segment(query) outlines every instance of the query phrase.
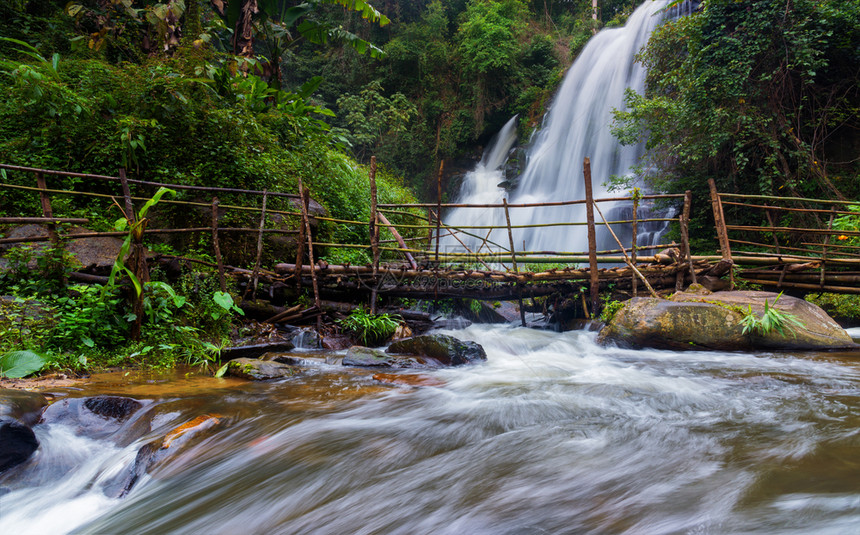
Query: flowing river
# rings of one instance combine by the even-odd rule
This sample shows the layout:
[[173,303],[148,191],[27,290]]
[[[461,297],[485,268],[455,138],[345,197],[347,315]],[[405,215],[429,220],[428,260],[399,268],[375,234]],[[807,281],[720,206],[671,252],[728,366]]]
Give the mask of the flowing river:
[[[320,364],[293,379],[263,383],[178,374],[168,377],[103,376],[78,389],[56,389],[59,399],[109,393],[143,400],[147,429],[130,443],[84,437],[75,426],[53,423],[33,427],[41,444],[34,459],[0,477],[0,533],[9,534],[488,534],[857,533],[860,525],[860,353],[745,353],[640,351],[596,346],[593,331],[559,333],[508,326],[475,325],[447,333],[483,344],[489,357],[484,364],[421,373],[422,386],[398,386],[374,380],[372,371]],[[111,484],[133,463],[140,446],[207,412],[219,415],[221,423],[146,473],[124,498],[109,497]]]

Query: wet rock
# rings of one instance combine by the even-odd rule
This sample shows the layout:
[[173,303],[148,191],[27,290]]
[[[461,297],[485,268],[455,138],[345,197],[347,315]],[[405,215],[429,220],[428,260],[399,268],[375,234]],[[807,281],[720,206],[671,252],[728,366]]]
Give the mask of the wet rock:
[[245,379],[258,381],[276,379],[295,376],[300,372],[293,366],[283,363],[258,359],[244,358],[230,360],[227,371],[228,375]]
[[48,402],[47,398],[40,394],[21,390],[5,389],[0,389],[0,418],[4,418],[17,420],[29,426],[35,425],[39,421],[43,409],[47,406]]
[[438,379],[427,375],[405,374],[379,373],[372,376],[373,379],[382,383],[399,385],[421,387],[426,386],[441,387],[446,384]]
[[259,357],[264,354],[270,352],[286,352],[295,348],[294,344],[288,340],[280,340],[264,343],[227,348],[221,349],[221,356],[222,360],[244,359],[250,359]]
[[353,342],[350,336],[342,334],[334,334],[330,335],[326,335],[321,342],[322,348],[335,351],[346,349],[350,347]]
[[204,432],[215,427],[221,423],[220,415],[205,414],[197,417],[173,429],[161,439],[143,445],[138,451],[135,460],[127,470],[124,475],[105,487],[104,493],[111,497],[123,497],[127,495],[140,478],[154,467],[165,462],[179,450],[194,440],[200,439]]
[[446,366],[454,366],[468,364],[486,360],[487,356],[482,346],[474,342],[460,340],[451,336],[442,334],[430,334],[416,337],[396,342],[390,345],[386,351],[391,354],[415,355],[435,360]]
[[56,402],[45,409],[40,423],[49,424],[63,424],[73,428],[77,434],[99,439],[110,437],[120,445],[125,445],[135,440],[149,430],[149,421],[145,418],[140,418],[139,411],[144,406],[144,402],[130,398],[115,396],[96,396],[87,398],[69,398]]
[[12,419],[0,418],[0,473],[27,461],[40,445],[32,429],[22,423]]
[[432,368],[439,367],[438,363],[415,357],[389,354],[380,350],[359,346],[354,346],[349,348],[342,362],[343,366],[372,367],[405,368]]
[[[787,350],[834,349],[856,347],[846,332],[821,309],[805,301],[783,295],[777,300],[778,294],[767,292],[737,291],[701,295],[697,292],[675,294],[670,300],[651,298],[632,298],[599,334],[598,341],[602,343],[612,342],[627,346],[672,349],[752,350],[756,349]],[[743,333],[742,321],[749,306],[759,319],[763,314],[765,301],[780,311],[792,314],[802,323],[803,327],[785,328],[783,334],[775,330],[768,333]]]
[[295,348],[308,349],[318,349],[322,347],[322,341],[320,335],[313,329],[308,328],[299,330],[292,336],[291,341]]
[[472,325],[472,321],[459,317],[454,318],[447,318],[438,320],[433,323],[433,329],[457,330],[464,329]]

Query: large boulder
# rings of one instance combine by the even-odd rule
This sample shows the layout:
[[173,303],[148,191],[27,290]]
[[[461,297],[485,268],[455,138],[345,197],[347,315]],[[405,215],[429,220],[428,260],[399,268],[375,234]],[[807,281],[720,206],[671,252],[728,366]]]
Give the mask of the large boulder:
[[[845,331],[820,308],[800,299],[768,292],[746,291],[731,291],[704,295],[700,292],[678,293],[669,300],[653,298],[634,298],[627,302],[601,331],[598,338],[601,343],[613,342],[624,346],[675,349],[751,350],[756,349],[785,350],[798,349],[805,350],[851,348],[857,347]],[[744,332],[742,321],[750,309],[759,319],[764,314],[765,304],[781,312],[791,314],[801,323],[803,327],[787,325],[780,334],[776,329],[766,333]]]
[[474,342],[460,340],[451,336],[442,334],[431,334],[410,338],[392,343],[385,352],[392,354],[413,355],[435,360],[445,366],[454,366],[468,364],[486,360],[487,356],[482,346]]
[[342,362],[343,366],[370,367],[403,368],[408,368],[427,369],[440,367],[441,365],[435,361],[419,357],[404,355],[393,355],[380,350],[359,346],[351,346],[348,351]]

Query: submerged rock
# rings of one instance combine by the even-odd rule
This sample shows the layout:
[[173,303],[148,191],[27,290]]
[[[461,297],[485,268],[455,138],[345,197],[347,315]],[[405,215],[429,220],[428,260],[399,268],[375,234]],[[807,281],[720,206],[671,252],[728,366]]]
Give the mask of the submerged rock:
[[10,419],[0,418],[0,473],[27,461],[40,445],[32,429],[20,422]]
[[120,445],[130,444],[150,429],[148,419],[135,417],[145,402],[130,398],[117,396],[93,396],[95,397],[63,399],[46,408],[42,415],[41,423],[50,424],[60,423],[73,428],[77,434],[94,438],[111,438]]
[[245,379],[258,381],[276,379],[295,376],[300,372],[297,369],[289,364],[279,362],[271,360],[266,360],[247,358],[239,358],[232,360],[228,363],[227,374],[233,376]]
[[0,418],[9,418],[17,420],[29,426],[35,425],[39,421],[43,409],[47,406],[48,402],[47,398],[41,394],[21,390],[7,389],[0,389]]
[[124,497],[130,491],[140,478],[154,467],[165,462],[190,442],[197,440],[204,436],[203,432],[218,426],[221,422],[221,415],[203,414],[173,429],[160,439],[143,445],[138,451],[135,460],[127,469],[123,476],[106,485],[104,492],[108,497]]
[[[750,350],[754,349],[791,350],[833,349],[857,347],[845,331],[820,308],[800,299],[768,292],[734,291],[703,295],[699,292],[677,293],[669,300],[650,298],[633,298],[622,308],[599,334],[598,341],[602,343],[612,342],[627,346],[672,349]],[[742,321],[750,309],[759,319],[763,315],[766,300],[768,306],[792,315],[801,323],[803,327],[787,325],[781,334],[777,329],[764,333],[744,332]]]
[[442,334],[430,334],[411,338],[392,343],[385,352],[392,354],[414,355],[435,360],[445,366],[455,366],[474,363],[478,361],[483,361],[487,359],[486,353],[482,346],[474,342],[460,340],[451,336]]
[[411,356],[393,355],[380,350],[359,346],[354,346],[349,348],[342,362],[343,366],[372,367],[403,368],[413,368],[424,369],[441,367],[438,363],[421,358]]

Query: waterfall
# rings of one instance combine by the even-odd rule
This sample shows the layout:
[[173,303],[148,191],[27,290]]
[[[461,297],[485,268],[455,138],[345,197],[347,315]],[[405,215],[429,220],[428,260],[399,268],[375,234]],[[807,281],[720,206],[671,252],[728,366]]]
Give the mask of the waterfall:
[[[668,4],[668,0],[647,0],[636,9],[624,27],[604,29],[591,39],[568,71],[551,105],[543,126],[526,154],[525,167],[516,188],[509,196],[510,203],[535,203],[584,199],[583,158],[590,157],[594,198],[611,196],[603,184],[612,175],[626,175],[643,153],[643,146],[621,146],[611,133],[612,110],[624,108],[624,93],[627,87],[642,93],[646,73],[643,67],[634,61],[634,56],[646,43],[652,31],[661,21],[660,11]],[[506,192],[497,185],[503,180],[501,153],[507,154],[513,142],[513,118],[501,132],[476,169],[467,175],[458,201],[462,203],[489,203],[501,201]],[[587,233],[584,226],[561,226],[514,230],[514,241],[517,250],[571,252],[587,250]],[[584,205],[510,209],[512,225],[520,225],[585,221]],[[445,219],[449,226],[505,225],[504,213],[497,209],[460,208],[452,210]],[[601,205],[602,213],[610,220],[623,219],[624,206]],[[608,233],[600,231],[598,235],[598,249],[616,249],[617,245]],[[509,241],[505,230],[495,230],[489,239],[506,247]],[[462,247],[450,236],[440,243],[447,251],[463,251]],[[460,237],[473,252],[484,240],[472,236]],[[645,228],[639,244],[659,234],[665,224],[655,229]],[[619,234],[630,246],[631,232]],[[487,231],[471,230],[473,234],[485,235]],[[627,215],[632,215],[628,204]]]

